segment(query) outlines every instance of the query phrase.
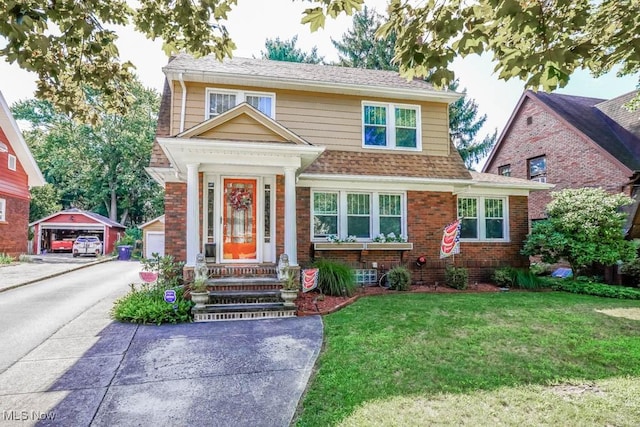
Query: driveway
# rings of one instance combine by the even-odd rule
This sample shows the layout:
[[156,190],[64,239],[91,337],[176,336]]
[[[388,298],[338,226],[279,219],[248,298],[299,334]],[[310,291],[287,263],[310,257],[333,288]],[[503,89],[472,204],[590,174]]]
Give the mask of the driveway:
[[[183,426],[289,426],[322,345],[322,322],[319,316],[308,317],[154,326],[141,326],[110,322],[105,314],[109,307],[99,304],[63,328],[0,376],[0,397],[5,414],[26,414],[20,425],[57,425],[90,426],[151,426],[160,425]],[[11,425],[5,416],[3,423]]]

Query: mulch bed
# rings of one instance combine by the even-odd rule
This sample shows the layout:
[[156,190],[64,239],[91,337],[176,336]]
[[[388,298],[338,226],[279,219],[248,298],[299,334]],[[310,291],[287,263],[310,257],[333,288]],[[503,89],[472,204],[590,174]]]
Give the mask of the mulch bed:
[[297,316],[318,315],[323,315],[332,313],[354,302],[362,296],[389,294],[414,293],[464,293],[487,292],[501,292],[500,288],[492,284],[481,283],[477,284],[472,284],[465,290],[459,290],[441,285],[436,286],[432,285],[412,285],[410,291],[396,291],[390,290],[377,286],[372,286],[358,287],[352,297],[322,295],[316,290],[306,293],[300,293],[295,302],[297,306]]

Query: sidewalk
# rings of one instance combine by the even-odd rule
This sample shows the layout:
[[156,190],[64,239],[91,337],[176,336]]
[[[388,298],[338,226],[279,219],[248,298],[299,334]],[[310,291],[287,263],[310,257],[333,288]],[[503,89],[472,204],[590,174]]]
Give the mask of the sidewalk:
[[30,262],[20,262],[4,266],[0,266],[0,292],[36,282],[42,280],[53,277],[75,270],[115,259],[113,256],[106,256],[97,258],[83,257],[74,258],[70,255],[59,255],[50,254],[38,256],[34,255],[29,256]]

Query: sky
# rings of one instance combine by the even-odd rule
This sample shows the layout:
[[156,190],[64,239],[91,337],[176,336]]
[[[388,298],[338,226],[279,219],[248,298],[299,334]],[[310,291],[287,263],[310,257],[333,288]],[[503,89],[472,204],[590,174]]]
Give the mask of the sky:
[[[240,0],[229,16],[227,27],[237,47],[234,57],[260,57],[266,39],[279,37],[285,41],[298,35],[297,46],[308,53],[315,45],[327,62],[338,61],[338,55],[330,40],[338,40],[351,26],[351,17],[343,16],[335,20],[328,19],[324,29],[311,33],[308,26],[300,24],[302,12],[310,4],[304,1],[280,0]],[[452,68],[460,81],[459,90],[466,89],[468,97],[477,101],[479,113],[488,117],[479,138],[497,129],[500,135],[524,89],[524,82],[519,80],[501,81],[494,72],[490,56],[486,55],[480,56],[475,55],[454,61]],[[122,59],[131,61],[137,68],[136,72],[145,86],[154,88],[161,92],[164,79],[161,69],[167,62],[167,56],[162,52],[162,42],[149,40],[129,27],[116,27],[120,38],[118,45]],[[638,76],[616,77],[614,72],[594,80],[586,71],[579,71],[572,76],[568,85],[556,92],[582,96],[609,99],[634,90],[638,82]],[[0,61],[0,90],[9,104],[32,97],[35,89],[35,74],[21,70],[18,66]],[[386,0],[365,0],[368,6],[384,14]]]

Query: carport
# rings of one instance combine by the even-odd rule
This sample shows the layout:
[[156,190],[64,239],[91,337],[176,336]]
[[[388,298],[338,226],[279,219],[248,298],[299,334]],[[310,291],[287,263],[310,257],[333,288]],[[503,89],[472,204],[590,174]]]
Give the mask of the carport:
[[98,236],[103,243],[104,253],[109,253],[113,252],[115,243],[124,233],[126,227],[99,214],[92,212],[73,208],[67,210],[61,211],[34,222],[29,225],[34,227],[34,233],[37,246],[36,253],[40,254],[51,250],[51,245],[54,240],[75,240],[76,236],[85,235]]

